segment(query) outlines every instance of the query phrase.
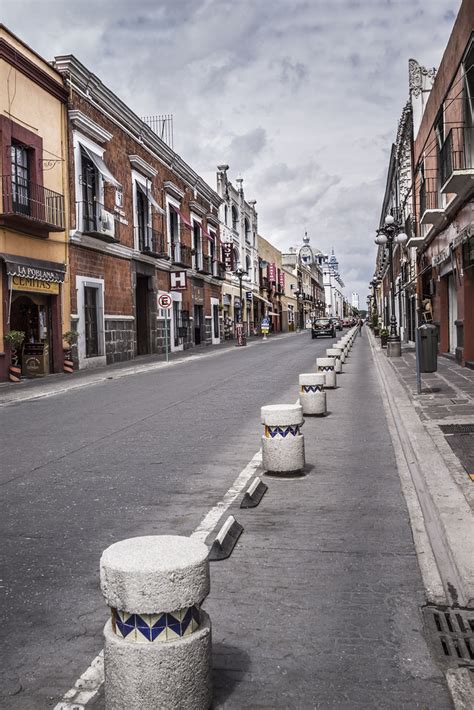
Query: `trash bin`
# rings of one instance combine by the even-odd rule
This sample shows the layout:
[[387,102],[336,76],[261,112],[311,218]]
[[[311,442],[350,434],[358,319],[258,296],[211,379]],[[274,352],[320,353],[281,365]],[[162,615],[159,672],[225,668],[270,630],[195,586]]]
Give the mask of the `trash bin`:
[[437,371],[438,332],[438,330],[436,326],[432,324],[424,324],[418,328],[419,332],[420,354],[420,370],[424,373],[428,373]]

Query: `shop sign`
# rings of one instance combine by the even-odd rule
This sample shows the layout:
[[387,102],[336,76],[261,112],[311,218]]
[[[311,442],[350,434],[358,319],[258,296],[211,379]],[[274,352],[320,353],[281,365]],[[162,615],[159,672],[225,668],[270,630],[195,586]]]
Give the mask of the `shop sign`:
[[225,271],[234,271],[234,249],[232,243],[224,243],[222,246],[224,259]]
[[448,259],[449,259],[450,255],[450,248],[449,246],[444,249],[432,259],[432,266],[435,267],[437,266]]
[[254,301],[253,300],[253,293],[251,291],[247,291],[246,294],[246,300],[250,302]]
[[186,271],[174,271],[170,273],[170,290],[177,291],[186,290],[187,286]]
[[271,284],[276,282],[276,264],[274,263],[270,263],[267,268],[267,274],[268,280]]
[[11,286],[12,290],[16,290],[28,292],[39,292],[47,294],[55,295],[59,294],[59,283],[32,278],[23,277],[14,275],[10,277],[11,279]]
[[285,289],[285,273],[281,271],[279,275],[279,282],[280,290],[284,291]]
[[193,296],[194,304],[197,305],[203,305],[204,303],[204,291],[203,287],[194,286],[193,289]]

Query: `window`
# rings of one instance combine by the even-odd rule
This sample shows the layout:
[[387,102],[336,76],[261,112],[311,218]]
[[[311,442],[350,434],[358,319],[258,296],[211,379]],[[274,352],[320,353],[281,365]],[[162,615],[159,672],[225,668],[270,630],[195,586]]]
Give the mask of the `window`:
[[11,145],[12,194],[13,207],[16,212],[20,212],[24,214],[29,214],[29,176],[28,151],[26,147],[20,144]]
[[82,194],[83,208],[82,212],[83,218],[83,232],[94,232],[98,230],[97,209],[98,188],[99,186],[97,170],[89,156],[81,148],[81,172]]
[[244,223],[245,241],[249,243],[250,243],[250,224],[247,218],[245,218]]
[[201,227],[199,223],[193,220],[192,241],[194,253],[193,256],[193,268],[198,270],[203,268],[202,240],[201,233]]
[[179,252],[180,234],[179,216],[176,210],[172,204],[168,204],[168,225],[169,229],[170,255],[172,260],[178,261],[180,256]]
[[464,72],[465,94],[465,121],[468,126],[474,126],[474,42],[472,42],[464,61]]
[[149,216],[150,208],[148,200],[139,183],[136,183],[136,225],[138,241],[138,247],[140,251],[150,251],[149,236]]
[[212,262],[214,262],[216,258],[216,235],[215,233],[210,231],[209,233],[212,238],[208,240],[208,253]]
[[228,208],[226,204],[224,207],[224,222],[227,227],[228,224]]
[[97,297],[98,289],[90,286],[84,286],[84,307],[85,329],[85,336],[86,358],[99,356],[98,312],[98,301]]
[[238,212],[235,206],[232,206],[231,212],[232,214],[232,228],[237,231],[238,231]]

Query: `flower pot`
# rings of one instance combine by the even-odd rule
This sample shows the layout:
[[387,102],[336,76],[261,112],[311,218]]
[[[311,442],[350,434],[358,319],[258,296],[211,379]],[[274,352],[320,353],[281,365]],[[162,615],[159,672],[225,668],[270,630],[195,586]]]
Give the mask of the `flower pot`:
[[388,334],[384,334],[380,336],[381,340],[381,346],[382,348],[387,347],[388,339]]
[[63,349],[63,372],[67,374],[72,374],[74,371],[74,363],[72,357],[72,353],[71,349]]
[[378,337],[379,335],[380,329],[378,327],[374,327],[373,331],[375,336]]

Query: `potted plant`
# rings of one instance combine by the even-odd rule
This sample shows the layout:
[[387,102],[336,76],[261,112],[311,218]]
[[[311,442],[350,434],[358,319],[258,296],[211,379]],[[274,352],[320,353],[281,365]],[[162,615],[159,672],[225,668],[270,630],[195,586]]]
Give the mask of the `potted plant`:
[[372,321],[371,326],[376,337],[379,335],[379,325],[377,313],[372,316]]
[[72,374],[74,370],[74,363],[72,355],[72,349],[73,345],[77,342],[78,336],[77,331],[70,330],[63,334],[63,340],[68,344],[68,348],[63,348],[63,354],[64,358],[63,363],[63,371],[68,374]]
[[5,341],[9,346],[11,357],[11,362],[9,366],[9,380],[12,382],[20,382],[21,378],[21,368],[18,354],[23,342],[25,338],[25,332],[15,330],[11,330],[3,336]]
[[380,331],[381,345],[382,347],[386,347],[388,342],[389,332],[387,328],[382,328]]

